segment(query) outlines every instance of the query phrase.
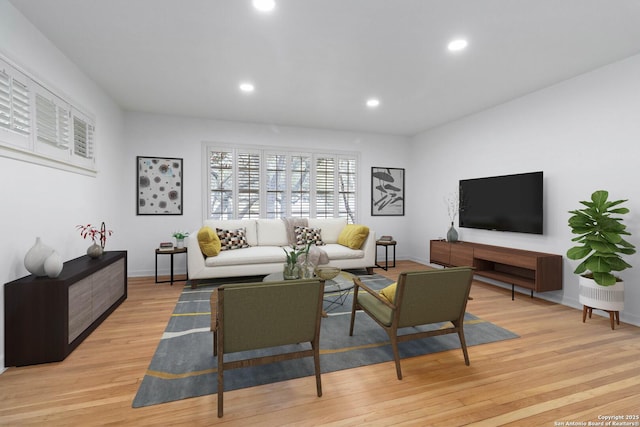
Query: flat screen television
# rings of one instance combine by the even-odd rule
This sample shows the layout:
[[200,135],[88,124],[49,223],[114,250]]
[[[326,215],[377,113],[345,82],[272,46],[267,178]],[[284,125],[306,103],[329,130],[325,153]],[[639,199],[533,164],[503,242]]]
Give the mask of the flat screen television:
[[516,232],[538,234],[543,234],[543,172],[536,172],[471,179],[459,180],[459,227]]

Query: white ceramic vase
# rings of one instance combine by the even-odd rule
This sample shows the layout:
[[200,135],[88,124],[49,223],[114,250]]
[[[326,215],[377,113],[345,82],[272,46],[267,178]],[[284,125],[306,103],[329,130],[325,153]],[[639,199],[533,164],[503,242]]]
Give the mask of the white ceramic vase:
[[36,242],[27,252],[24,259],[24,265],[27,270],[28,271],[36,276],[47,276],[44,266],[46,260],[54,251],[52,248],[42,243],[40,237],[36,237]]
[[50,256],[45,260],[44,265],[44,270],[46,274],[49,278],[57,278],[62,271],[63,267],[63,263],[62,259],[58,253],[54,250]]
[[592,279],[580,276],[579,279],[579,302],[583,305],[596,309],[611,311],[622,311],[624,308],[624,282],[616,282],[616,284],[611,286],[603,286],[599,285]]

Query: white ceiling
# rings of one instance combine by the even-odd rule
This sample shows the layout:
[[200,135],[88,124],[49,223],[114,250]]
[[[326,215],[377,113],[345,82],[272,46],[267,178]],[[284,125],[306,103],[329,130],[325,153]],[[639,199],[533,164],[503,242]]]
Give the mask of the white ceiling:
[[[640,52],[640,0],[277,0],[277,9],[269,15],[256,13],[249,0],[11,0],[12,4],[126,110],[261,123],[405,135],[413,135],[427,129],[504,102]],[[466,51],[452,54],[445,48],[450,39],[462,36],[470,42]],[[237,91],[241,80],[253,80],[256,91],[248,96]],[[370,95],[381,99],[380,108],[369,110],[363,104]]]

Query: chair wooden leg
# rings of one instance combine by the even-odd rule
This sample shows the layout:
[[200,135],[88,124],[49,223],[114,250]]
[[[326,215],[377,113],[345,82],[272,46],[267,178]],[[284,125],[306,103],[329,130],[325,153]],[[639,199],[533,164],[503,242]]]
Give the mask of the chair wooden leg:
[[402,380],[402,375],[398,347],[397,334],[392,331],[387,331],[389,335],[395,362],[397,376],[398,380]]
[[463,330],[461,327],[458,331],[458,335],[461,343],[461,346],[463,353],[466,365],[469,366],[470,364],[466,342]]
[[353,295],[353,299],[350,324],[349,336],[352,336],[353,334],[355,318],[356,311],[358,307],[357,306],[357,296],[358,298],[357,286],[356,288]]
[[319,345],[315,345],[311,342],[314,352],[314,361],[316,381],[317,391],[317,396],[320,397],[322,396],[321,373],[320,368]]
[[223,403],[224,381],[224,360],[224,355],[222,350],[218,356],[217,371],[217,416],[222,419],[223,415]]

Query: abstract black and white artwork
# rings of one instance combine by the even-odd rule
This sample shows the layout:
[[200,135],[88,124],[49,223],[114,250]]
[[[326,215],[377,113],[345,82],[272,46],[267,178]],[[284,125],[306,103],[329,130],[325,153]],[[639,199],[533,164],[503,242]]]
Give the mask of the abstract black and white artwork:
[[137,209],[137,215],[183,215],[183,159],[179,158],[145,157],[137,156],[137,195],[136,199]]
[[372,189],[371,212],[371,216],[404,216],[405,192],[404,169],[396,168],[372,167]]

